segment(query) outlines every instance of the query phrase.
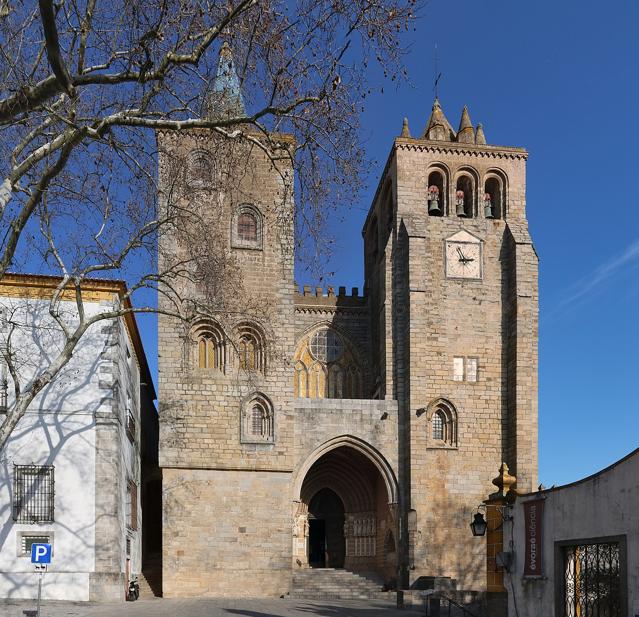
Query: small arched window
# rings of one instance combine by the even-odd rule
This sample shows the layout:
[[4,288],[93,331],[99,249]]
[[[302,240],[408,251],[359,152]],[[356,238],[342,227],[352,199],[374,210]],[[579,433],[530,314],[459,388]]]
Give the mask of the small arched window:
[[335,363],[330,366],[328,374],[328,398],[346,398],[344,395],[344,371],[338,363]]
[[251,411],[251,431],[253,436],[258,436],[262,437],[267,429],[266,422],[268,416],[263,407],[260,403],[255,403]]
[[470,218],[474,216],[474,184],[472,178],[467,175],[461,175],[458,179],[456,185],[455,202],[456,212],[457,216]]
[[231,233],[231,245],[235,248],[261,249],[263,232],[262,229],[262,217],[260,212],[255,206],[248,204],[243,204],[236,209],[233,217]]
[[394,220],[394,205],[392,188],[392,184],[388,183],[387,189],[384,201],[384,205],[387,236],[392,229]]
[[348,371],[347,376],[347,383],[346,392],[344,398],[357,399],[361,397],[361,385],[360,372],[358,368],[353,364],[351,364]]
[[196,327],[194,331],[194,337],[197,347],[197,363],[199,368],[210,369],[224,370],[225,366],[226,352],[226,340],[220,327],[213,322],[207,322]]
[[265,346],[264,337],[261,331],[256,327],[251,324],[241,324],[238,329],[238,361],[240,369],[251,371],[265,371]]
[[207,152],[199,151],[194,151],[188,155],[186,173],[187,177],[187,181],[190,186],[197,188],[205,187],[211,184],[213,167],[210,157]]
[[239,346],[239,362],[240,368],[248,370],[255,370],[257,367],[257,360],[256,356],[257,352],[255,340],[250,336],[244,336],[240,339]]
[[243,409],[242,430],[241,441],[245,443],[268,443],[273,442],[274,436],[274,421],[273,408],[269,400],[263,394],[255,394],[246,400]]
[[302,361],[297,361],[295,369],[295,374],[294,393],[295,397],[306,398],[309,396],[308,387],[308,370]]
[[437,399],[428,406],[427,418],[430,428],[428,441],[430,447],[457,447],[457,413],[454,406],[448,401],[444,399]]

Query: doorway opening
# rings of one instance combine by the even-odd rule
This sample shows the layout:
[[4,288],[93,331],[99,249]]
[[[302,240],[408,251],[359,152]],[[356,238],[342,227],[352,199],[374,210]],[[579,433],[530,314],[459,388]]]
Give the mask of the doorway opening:
[[309,527],[308,562],[310,567],[319,568],[343,568],[345,559],[344,516],[344,506],[338,495],[329,488],[322,488],[312,498],[309,504]]
[[[293,533],[293,559],[297,567],[343,569],[354,572],[376,573],[389,585],[396,579],[397,553],[394,543],[396,531],[394,477],[384,460],[376,458],[376,452],[369,446],[352,438],[343,437],[344,443],[328,448],[310,464],[301,479],[299,490],[300,499],[295,506]],[[389,529],[393,542],[387,541]]]

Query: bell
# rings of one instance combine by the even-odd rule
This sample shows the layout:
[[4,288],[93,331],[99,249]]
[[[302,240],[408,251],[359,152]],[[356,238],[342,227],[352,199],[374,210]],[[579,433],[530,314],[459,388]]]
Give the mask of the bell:
[[441,210],[439,206],[439,200],[437,199],[430,199],[428,202],[428,214],[431,215],[439,215],[441,214]]
[[490,194],[486,193],[484,199],[484,214],[485,218],[490,219],[494,218],[493,210],[492,201]]
[[465,193],[461,190],[457,190],[456,195],[456,212],[457,216],[461,217],[465,217],[466,215],[464,204],[465,200]]

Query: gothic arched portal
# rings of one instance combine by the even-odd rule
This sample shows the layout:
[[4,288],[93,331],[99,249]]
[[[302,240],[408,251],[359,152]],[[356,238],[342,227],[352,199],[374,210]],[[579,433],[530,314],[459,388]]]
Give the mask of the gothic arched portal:
[[392,562],[385,558],[385,543],[389,529],[394,537],[396,533],[396,482],[393,472],[379,452],[362,441],[352,437],[343,437],[331,441],[316,450],[299,472],[295,490],[297,495],[294,534],[294,562],[303,567],[319,567],[344,568],[355,571],[376,571],[387,580],[394,580],[396,566],[395,555]]

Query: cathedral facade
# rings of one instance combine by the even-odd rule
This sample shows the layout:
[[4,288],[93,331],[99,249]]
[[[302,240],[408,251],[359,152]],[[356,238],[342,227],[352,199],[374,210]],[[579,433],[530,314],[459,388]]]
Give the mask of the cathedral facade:
[[[406,124],[392,145],[371,208],[363,225],[365,278],[363,290],[297,288],[294,282],[292,169],[268,153],[292,144],[287,135],[269,136],[267,148],[256,145],[261,136],[236,140],[224,156],[209,131],[159,133],[161,199],[167,199],[171,162],[184,158],[183,183],[190,188],[189,203],[221,229],[211,250],[221,251],[243,282],[235,289],[207,285],[206,273],[174,281],[185,297],[220,300],[220,307],[186,325],[167,311],[159,317],[160,462],[163,478],[163,592],[166,597],[201,595],[282,595],[310,585],[308,577],[328,568],[371,575],[382,587],[409,589],[429,577],[450,581],[460,590],[487,591],[485,540],[473,537],[468,525],[477,507],[491,491],[491,480],[502,462],[508,463],[521,491],[530,491],[537,486],[537,257],[527,228],[525,190],[526,150],[487,144],[481,125],[474,127],[465,108],[457,131],[453,130],[437,100],[422,132],[413,138]],[[228,49],[222,50],[218,89],[227,108],[240,109],[242,102]],[[186,249],[178,227],[160,240],[160,264]],[[212,178],[233,177],[221,190]]]

